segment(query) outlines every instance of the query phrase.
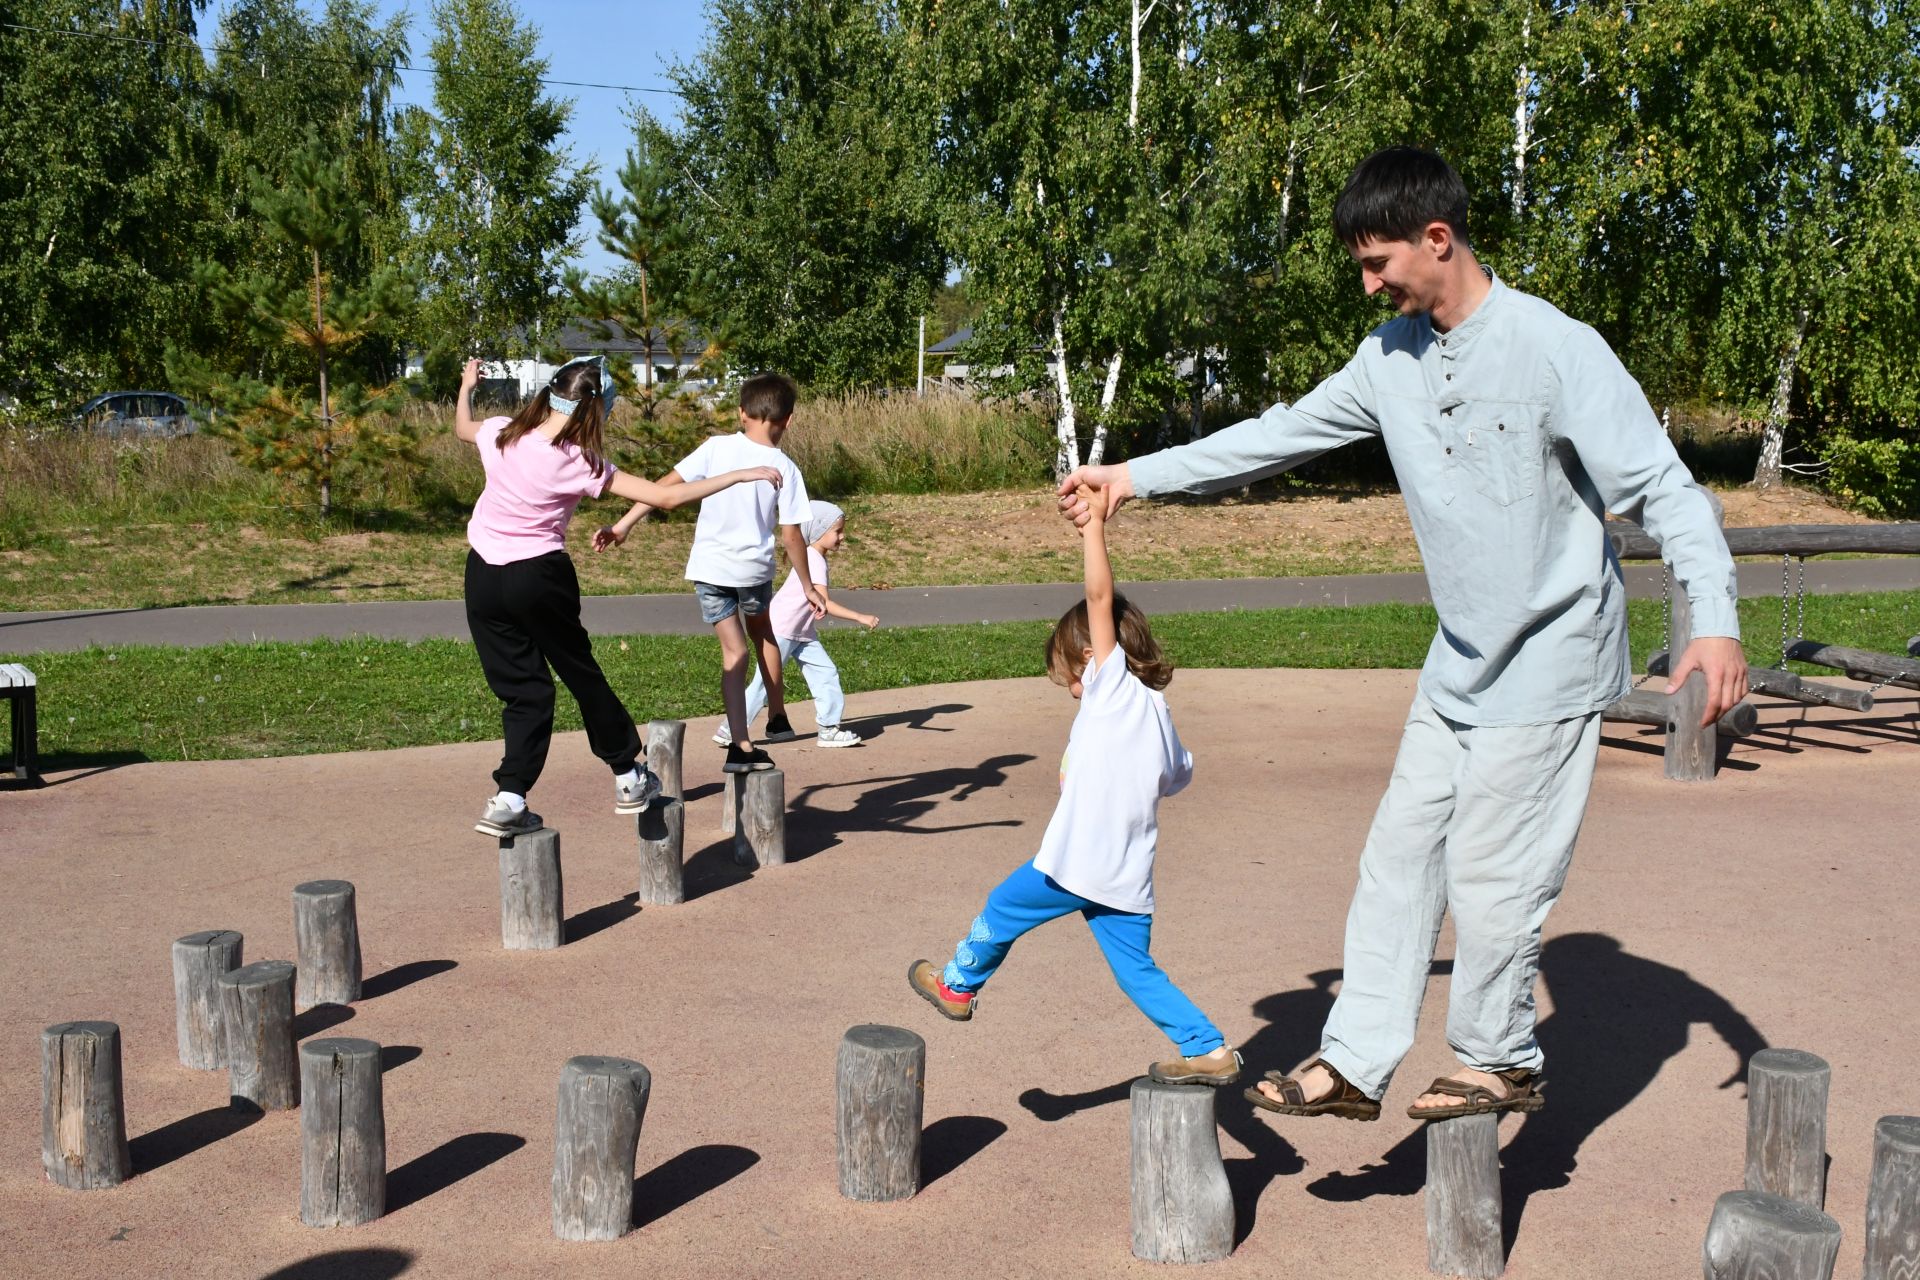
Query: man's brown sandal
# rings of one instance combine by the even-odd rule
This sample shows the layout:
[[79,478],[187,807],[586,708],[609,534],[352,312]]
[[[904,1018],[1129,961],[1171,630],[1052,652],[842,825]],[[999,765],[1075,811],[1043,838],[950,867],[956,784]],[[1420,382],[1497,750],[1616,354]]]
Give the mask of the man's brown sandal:
[[1544,1098],[1540,1091],[1545,1082],[1544,1077],[1528,1069],[1515,1068],[1492,1073],[1507,1084],[1507,1093],[1500,1095],[1484,1085],[1439,1076],[1424,1092],[1462,1099],[1459,1103],[1425,1108],[1410,1106],[1407,1112],[1410,1118],[1424,1121],[1450,1118],[1468,1115],[1507,1112],[1537,1112],[1544,1107]]
[[1280,1092],[1279,1102],[1261,1092],[1257,1086],[1244,1090],[1244,1096],[1259,1107],[1282,1114],[1304,1116],[1328,1115],[1360,1121],[1375,1121],[1382,1111],[1379,1102],[1368,1097],[1323,1059],[1317,1058],[1298,1069],[1303,1073],[1317,1066],[1323,1069],[1332,1077],[1335,1088],[1325,1097],[1308,1102],[1299,1081],[1278,1071],[1268,1071],[1264,1078]]

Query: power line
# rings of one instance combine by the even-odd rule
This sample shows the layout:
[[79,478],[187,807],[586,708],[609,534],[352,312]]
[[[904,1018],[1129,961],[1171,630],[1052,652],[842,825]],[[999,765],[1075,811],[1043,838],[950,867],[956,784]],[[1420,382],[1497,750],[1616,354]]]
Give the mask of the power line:
[[[0,28],[42,34],[162,48],[177,44],[190,46],[205,52],[237,57],[249,62],[256,60],[245,51],[232,47],[201,43],[177,33],[173,42],[107,32],[41,27],[7,22],[0,24]],[[567,80],[534,76],[535,82],[547,86],[599,89],[678,96],[683,96],[678,89]],[[423,67],[399,62],[381,63],[384,68],[401,71],[470,76],[486,76],[492,73],[451,68]],[[316,54],[307,56],[306,60],[331,62],[343,65],[358,65],[351,59]]]

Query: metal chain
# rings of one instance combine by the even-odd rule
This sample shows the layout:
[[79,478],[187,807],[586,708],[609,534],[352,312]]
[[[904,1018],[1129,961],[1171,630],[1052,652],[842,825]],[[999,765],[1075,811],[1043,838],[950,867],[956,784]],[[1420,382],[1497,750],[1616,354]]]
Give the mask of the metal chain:
[[1791,557],[1786,553],[1782,553],[1782,588],[1781,592],[1780,651],[1779,670],[1785,671],[1788,663],[1789,637],[1789,564]]
[[1798,613],[1796,639],[1804,639],[1806,634],[1805,625],[1805,606],[1806,592],[1804,580],[1805,557],[1801,556],[1797,558],[1797,577],[1796,596]]
[[[1660,649],[1664,652],[1670,650],[1671,608],[1669,585],[1669,568],[1664,561],[1662,567],[1661,592],[1662,616],[1662,636]],[[1646,672],[1636,679],[1632,687],[1636,689],[1640,687],[1653,677],[1651,672]],[[1675,658],[1669,651],[1667,657],[1670,672]]]

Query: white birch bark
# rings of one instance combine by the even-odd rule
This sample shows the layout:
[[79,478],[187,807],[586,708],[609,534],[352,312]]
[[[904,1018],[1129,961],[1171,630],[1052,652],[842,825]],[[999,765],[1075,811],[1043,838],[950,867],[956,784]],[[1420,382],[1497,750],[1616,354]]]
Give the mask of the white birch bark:
[[1152,0],[1143,11],[1138,0],[1132,0],[1130,33],[1131,79],[1129,99],[1128,126],[1130,133],[1137,130],[1139,93],[1142,77],[1142,64],[1140,48],[1140,39],[1142,28],[1159,1]]
[[1079,453],[1075,407],[1071,389],[1064,336],[1064,302],[1053,311],[1053,336],[1052,351],[1058,398],[1056,426],[1057,442],[1056,476],[1061,479],[1079,465]]
[[1762,446],[1754,478],[1754,486],[1763,490],[1781,484],[1784,437],[1790,405],[1791,387],[1810,318],[1809,310],[1803,307],[1798,313],[1795,331],[1781,355],[1775,386],[1763,434]]
[[1533,79],[1526,62],[1530,49],[1531,8],[1530,4],[1523,18],[1521,38],[1521,61],[1516,77],[1516,101],[1514,117],[1512,212],[1516,220],[1524,215],[1526,182],[1526,158],[1530,143],[1530,122],[1529,99]]
[[1109,428],[1110,411],[1115,399],[1124,353],[1116,349],[1110,361],[1101,396],[1094,435],[1090,447],[1087,460],[1089,465],[1099,465],[1102,461]]

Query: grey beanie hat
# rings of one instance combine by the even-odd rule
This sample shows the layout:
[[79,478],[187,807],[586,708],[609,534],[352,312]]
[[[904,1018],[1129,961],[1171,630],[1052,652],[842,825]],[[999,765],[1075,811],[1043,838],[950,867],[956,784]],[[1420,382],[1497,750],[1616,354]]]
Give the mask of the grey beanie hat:
[[802,535],[807,544],[811,545],[822,537],[844,518],[844,511],[833,503],[813,499],[809,505],[809,516],[802,524]]

